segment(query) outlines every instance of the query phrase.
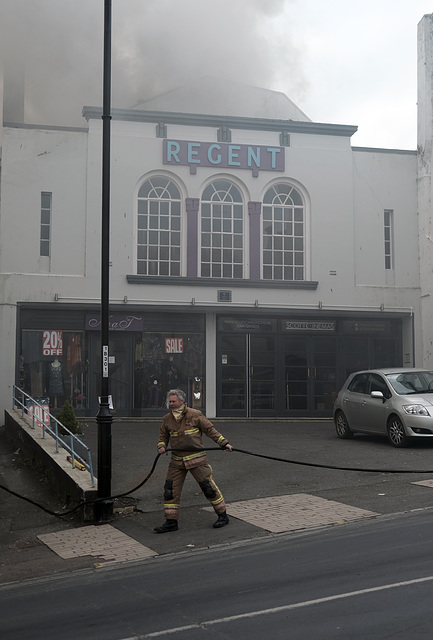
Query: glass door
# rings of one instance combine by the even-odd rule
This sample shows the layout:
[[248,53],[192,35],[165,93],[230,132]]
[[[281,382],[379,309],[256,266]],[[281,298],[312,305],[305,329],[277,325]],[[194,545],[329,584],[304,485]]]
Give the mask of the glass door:
[[285,336],[283,340],[284,371],[285,389],[285,410],[289,412],[295,411],[305,413],[309,407],[309,372],[308,339],[306,336],[302,337],[294,336]]
[[247,377],[246,373],[247,367],[247,338],[244,334],[238,335],[221,334],[218,353],[219,361],[218,366],[220,374],[219,377],[220,401],[221,415],[232,416],[247,416],[248,394]]
[[311,365],[310,372],[312,384],[312,393],[313,411],[319,414],[331,415],[334,400],[338,392],[337,375],[337,342],[335,336],[318,336],[311,338]]
[[270,335],[259,336],[252,334],[247,336],[247,357],[249,364],[248,388],[249,406],[249,416],[264,416],[275,415],[277,408],[277,388],[277,343],[276,336]]
[[336,373],[337,361],[337,336],[287,335],[243,333],[239,334],[226,334],[220,333],[218,345],[218,415],[225,416],[246,416],[244,417],[331,415],[332,405],[338,389]]
[[219,415],[226,415],[252,417],[263,415],[276,415],[277,405],[277,337],[272,335],[238,334],[234,335],[222,334],[219,339],[218,357],[219,361]]
[[335,336],[284,336],[283,341],[284,375],[285,385],[285,410],[290,414],[298,415],[319,414],[327,415],[331,413],[333,401],[338,390],[336,376],[337,359],[336,354],[337,343]]

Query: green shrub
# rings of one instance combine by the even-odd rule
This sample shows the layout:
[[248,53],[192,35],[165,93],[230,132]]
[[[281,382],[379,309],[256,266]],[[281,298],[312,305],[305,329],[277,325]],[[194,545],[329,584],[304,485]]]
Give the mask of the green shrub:
[[[74,410],[69,400],[66,400],[63,405],[60,411],[56,416],[57,420],[73,434],[79,433],[79,424],[75,415]],[[62,432],[63,430],[60,428]]]

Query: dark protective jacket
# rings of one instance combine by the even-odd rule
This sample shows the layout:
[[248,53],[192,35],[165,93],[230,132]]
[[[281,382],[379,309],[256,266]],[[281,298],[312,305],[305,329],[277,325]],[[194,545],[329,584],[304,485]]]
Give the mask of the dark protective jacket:
[[205,452],[198,452],[197,449],[203,449],[202,433],[205,434],[217,444],[223,448],[228,444],[228,440],[222,436],[208,419],[198,410],[190,408],[185,406],[182,416],[180,421],[176,421],[171,411],[163,417],[163,421],[160,429],[159,440],[157,446],[167,448],[169,444],[171,449],[178,449],[183,451],[172,451],[172,462],[178,462],[185,465],[186,468],[193,468],[207,463],[207,457]]

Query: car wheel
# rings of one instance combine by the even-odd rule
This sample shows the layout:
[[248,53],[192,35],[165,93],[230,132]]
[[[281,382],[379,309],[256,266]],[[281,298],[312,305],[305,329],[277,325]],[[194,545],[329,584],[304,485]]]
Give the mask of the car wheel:
[[401,421],[397,416],[393,416],[388,422],[387,428],[389,440],[394,447],[406,447],[408,443],[408,439],[405,433],[403,425]]
[[337,436],[342,439],[348,439],[353,437],[353,433],[350,428],[347,419],[345,415],[342,411],[338,411],[335,415],[334,419],[336,430]]

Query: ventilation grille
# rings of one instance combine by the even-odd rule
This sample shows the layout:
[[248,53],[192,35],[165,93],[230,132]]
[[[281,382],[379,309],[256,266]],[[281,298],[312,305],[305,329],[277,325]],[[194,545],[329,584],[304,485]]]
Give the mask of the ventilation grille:
[[232,302],[232,291],[230,290],[218,290],[217,295],[218,302]]
[[220,142],[230,143],[232,140],[232,136],[230,128],[226,126],[221,126],[217,131],[217,141]]

